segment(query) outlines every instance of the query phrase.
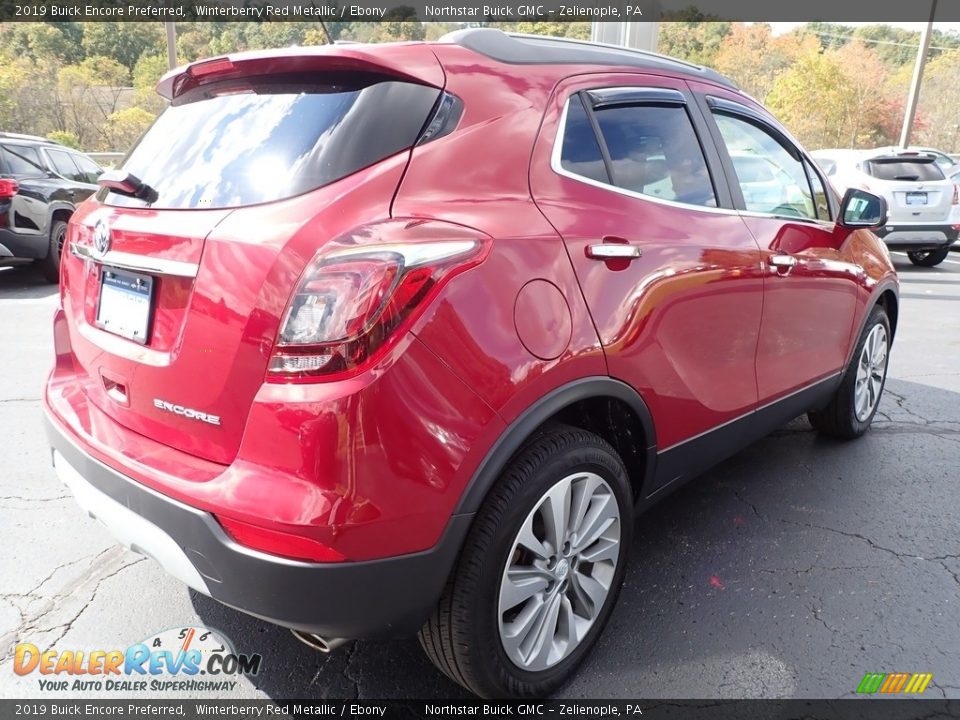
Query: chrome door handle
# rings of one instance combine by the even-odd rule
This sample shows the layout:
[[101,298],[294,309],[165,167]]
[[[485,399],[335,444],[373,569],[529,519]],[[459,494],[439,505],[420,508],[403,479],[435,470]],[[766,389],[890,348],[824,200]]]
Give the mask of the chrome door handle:
[[589,245],[586,250],[587,257],[594,259],[606,260],[611,259],[635,259],[642,256],[642,249],[634,245],[618,243],[604,243]]
[[790,255],[771,255],[768,261],[770,266],[776,271],[790,270],[798,264],[798,259]]

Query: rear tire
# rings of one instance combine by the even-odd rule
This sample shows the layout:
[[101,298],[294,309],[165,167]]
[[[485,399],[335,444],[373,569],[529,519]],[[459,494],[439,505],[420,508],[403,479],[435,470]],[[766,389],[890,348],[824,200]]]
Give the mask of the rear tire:
[[534,440],[510,462],[488,496],[477,515],[451,577],[431,618],[419,632],[420,644],[433,663],[450,678],[481,697],[541,697],[549,694],[567,680],[597,640],[612,610],[623,579],[633,523],[633,503],[626,468],[614,449],[597,434],[561,425]]
[[878,304],[871,312],[840,385],[827,407],[822,410],[808,412],[808,419],[816,430],[823,434],[844,439],[854,439],[864,434],[870,426],[880,401],[885,385],[891,339],[891,330],[886,311]]
[[60,220],[53,220],[51,227],[48,252],[47,257],[40,261],[39,265],[42,273],[47,280],[52,283],[58,283],[60,272],[60,261],[65,241],[67,226],[67,222]]
[[938,250],[920,251],[908,251],[907,254],[910,261],[915,265],[925,267],[933,267],[939,265],[949,255],[950,247]]

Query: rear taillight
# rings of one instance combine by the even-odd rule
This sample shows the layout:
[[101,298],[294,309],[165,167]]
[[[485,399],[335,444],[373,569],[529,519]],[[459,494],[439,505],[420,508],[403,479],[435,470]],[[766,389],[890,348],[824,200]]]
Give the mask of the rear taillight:
[[[392,221],[361,229],[323,249],[307,267],[288,306],[268,369],[268,378],[278,382],[336,380],[357,373],[383,355],[449,278],[482,262],[487,246],[486,238],[473,231],[444,223],[419,221]],[[373,237],[382,242],[370,242]]]
[[18,193],[19,189],[19,185],[17,181],[12,179],[0,179],[0,199],[7,199],[12,197]]

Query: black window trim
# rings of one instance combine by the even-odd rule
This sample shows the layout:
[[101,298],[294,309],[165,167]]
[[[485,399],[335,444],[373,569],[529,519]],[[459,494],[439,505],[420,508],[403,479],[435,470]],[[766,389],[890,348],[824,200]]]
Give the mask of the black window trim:
[[686,99],[680,91],[669,88],[615,86],[581,91],[581,96],[586,104],[589,100],[590,107],[594,110],[642,104],[649,104],[677,106],[686,105]]
[[[733,203],[726,179],[722,173],[721,160],[713,143],[706,142],[709,130],[688,93],[663,87],[635,85],[608,85],[592,88],[567,91],[551,153],[551,169],[558,175],[601,189],[628,197],[677,208],[729,215],[739,213]],[[614,185],[609,153],[593,111],[592,99],[587,94],[618,89],[627,89],[639,91],[635,100],[604,106],[609,107],[629,105],[666,105],[684,108],[704,158],[718,207],[712,207],[669,200],[637,192]],[[570,103],[576,98],[580,98],[595,135],[595,139],[601,151],[610,183],[603,183],[565,169],[562,165],[562,151]],[[659,91],[668,91],[683,99],[683,103],[665,101],[663,94],[659,100],[655,96]],[[646,99],[640,99],[640,94],[647,90],[652,92]]]
[[[799,162],[805,169],[808,163],[819,176],[826,190],[832,218],[836,218],[837,208],[831,185],[825,181],[823,176],[813,160],[795,144],[791,137],[773,121],[762,114],[745,105],[712,95],[702,95],[698,94],[697,98],[702,104],[701,110],[709,117],[708,127],[721,158],[724,173],[734,204],[742,216],[753,217],[774,218],[819,226],[825,229],[833,229],[836,223],[835,219],[825,220],[748,210],[742,192],[733,162],[713,115],[718,114],[726,115],[748,123],[769,134],[792,157]],[[816,212],[816,206],[812,184],[806,170],[804,172]]]
[[[89,184],[81,180],[68,178],[62,175],[57,168],[52,156],[48,153],[58,151],[70,157],[72,153],[65,149],[54,147],[48,148],[43,146],[40,151],[47,165],[50,172],[57,177],[67,182]],[[74,161],[74,164],[78,172],[81,172],[79,167]],[[72,157],[70,162],[73,162]]]

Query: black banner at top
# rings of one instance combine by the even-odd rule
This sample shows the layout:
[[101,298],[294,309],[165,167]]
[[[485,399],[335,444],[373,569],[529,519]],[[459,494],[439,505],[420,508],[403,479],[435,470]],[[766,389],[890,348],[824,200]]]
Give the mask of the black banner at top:
[[711,20],[777,22],[781,21],[882,22],[928,21],[932,14],[936,22],[960,22],[960,0],[803,0],[799,2],[780,2],[776,0],[0,0],[0,21],[79,21],[178,22],[201,21],[291,22],[310,21],[437,21],[454,22],[601,21],[610,22],[707,21]]

